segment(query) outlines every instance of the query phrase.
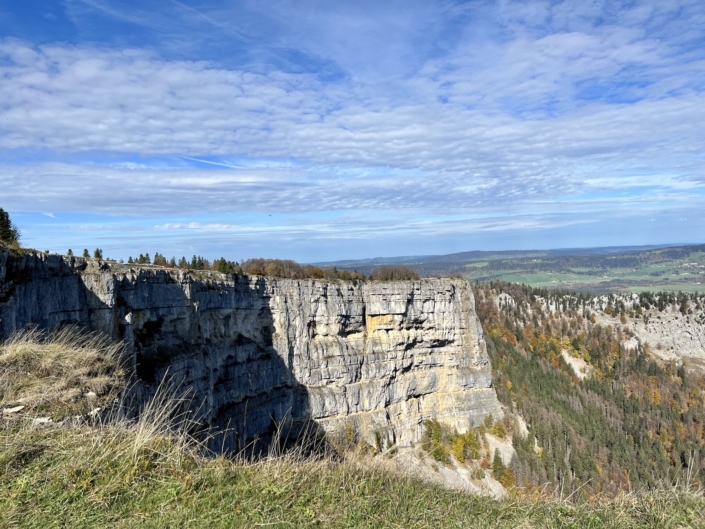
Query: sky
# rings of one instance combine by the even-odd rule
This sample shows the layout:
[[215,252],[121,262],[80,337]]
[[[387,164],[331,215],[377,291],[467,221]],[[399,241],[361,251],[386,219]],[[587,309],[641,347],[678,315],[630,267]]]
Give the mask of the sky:
[[22,245],[61,253],[101,247],[107,257],[126,259],[144,252],[238,260],[262,256],[312,262],[385,256],[438,254],[474,250],[531,249],[705,242],[705,3],[700,0],[568,0],[562,1],[330,0],[212,1],[140,0],[29,0],[0,3],[0,203],[22,232]]

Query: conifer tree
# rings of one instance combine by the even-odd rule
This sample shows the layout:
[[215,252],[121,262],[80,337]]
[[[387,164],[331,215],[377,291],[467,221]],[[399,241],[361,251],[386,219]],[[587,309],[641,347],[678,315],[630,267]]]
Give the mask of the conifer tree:
[[74,255],[72,249],[68,249],[67,256],[72,256]]
[[20,236],[19,230],[13,225],[8,213],[4,209],[0,208],[0,240],[9,243],[18,243]]
[[94,251],[94,258],[97,259],[102,259],[103,257],[103,253],[102,249],[98,248],[97,247]]
[[500,453],[498,447],[495,451],[493,463],[492,467],[493,471],[493,476],[497,481],[501,481],[504,475],[505,470],[505,466]]
[[83,258],[90,258],[90,254],[88,250],[84,248],[82,255]]

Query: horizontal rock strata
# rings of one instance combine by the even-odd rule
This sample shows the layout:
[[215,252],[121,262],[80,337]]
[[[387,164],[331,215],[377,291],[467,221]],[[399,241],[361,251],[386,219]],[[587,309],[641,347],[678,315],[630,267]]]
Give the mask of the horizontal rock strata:
[[313,420],[314,426],[334,435],[355,436],[373,444],[411,445],[423,436],[423,421],[433,418],[463,431],[480,422],[487,414],[502,415],[492,386],[490,367],[469,283],[454,279],[359,283],[235,276],[148,267],[134,267],[27,251],[21,256],[0,247],[0,339],[32,324],[49,330],[61,324],[78,323],[125,341],[138,380],[131,397],[139,402],[152,395],[165,376],[182,388],[191,388],[192,406],[199,411],[199,419],[213,431],[229,431],[217,441],[234,450],[257,438],[267,438],[280,422]]

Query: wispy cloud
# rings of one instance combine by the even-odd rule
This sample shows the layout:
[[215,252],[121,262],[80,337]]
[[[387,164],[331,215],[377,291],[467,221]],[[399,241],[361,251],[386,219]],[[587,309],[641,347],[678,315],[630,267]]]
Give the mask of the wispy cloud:
[[[704,198],[705,87],[705,7],[698,1],[650,2],[475,2],[358,2],[350,4],[280,1],[275,8],[248,1],[236,4],[175,2],[167,7],[129,6],[105,0],[72,0],[67,4],[77,27],[88,28],[94,15],[150,29],[151,46],[94,41],[71,44],[41,44],[10,38],[0,41],[0,197],[18,211],[76,212],[143,217],[229,213],[286,214],[289,226],[230,224],[216,220],[150,222],[164,238],[168,232],[231,233],[254,237],[263,230],[289,239],[327,237],[329,227],[353,238],[385,238],[392,228],[411,245],[415,238],[479,232],[516,233],[525,229],[546,230],[593,225],[605,218],[636,218],[648,212],[695,211]],[[332,223],[307,224],[307,214],[354,214],[359,230]],[[210,52],[205,43],[220,40],[238,47],[237,60]],[[175,31],[195,45],[174,55]],[[696,213],[689,221],[700,226],[705,215]],[[367,214],[379,220],[369,224],[362,221]],[[472,215],[491,215],[487,223]]]

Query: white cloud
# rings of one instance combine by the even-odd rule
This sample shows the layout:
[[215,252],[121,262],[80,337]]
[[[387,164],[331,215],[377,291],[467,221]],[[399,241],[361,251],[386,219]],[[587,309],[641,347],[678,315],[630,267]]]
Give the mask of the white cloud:
[[[312,64],[333,63],[343,75],[327,82],[325,76],[266,67],[224,66],[224,62],[170,59],[154,50],[111,48],[104,46],[33,45],[12,39],[0,40],[0,151],[8,155],[0,169],[0,199],[19,211],[85,212],[150,216],[227,212],[302,215],[312,212],[367,212],[382,219],[371,227],[344,231],[351,237],[392,226],[400,233],[519,229],[531,218],[565,223],[570,212],[584,214],[580,223],[619,207],[625,211],[687,209],[702,203],[705,172],[701,156],[705,136],[705,54],[702,48],[705,7],[694,1],[618,3],[567,1],[563,2],[419,3],[406,10],[394,2],[384,6],[281,2],[271,14],[252,2],[241,4],[259,19],[203,3],[196,12],[184,4],[172,12],[186,22],[255,42],[248,24],[274,29],[271,50],[303,53]],[[108,0],[72,0],[69,4],[77,24],[91,11],[122,21],[166,26],[164,10],[152,19],[121,12]],[[167,221],[157,231],[248,232],[249,227],[213,221],[198,223]],[[328,229],[293,221],[290,237],[318,237]],[[497,219],[483,223],[467,216],[487,214]],[[40,153],[45,162],[27,162],[28,153]],[[428,226],[411,216],[434,218]]]
[[[705,114],[702,92],[687,88],[695,72],[702,73],[704,62],[672,67],[672,75],[662,74],[657,88],[641,89],[641,100],[632,104],[574,100],[576,82],[612,78],[628,67],[666,64],[665,58],[642,42],[632,57],[621,40],[609,45],[592,36],[553,35],[553,41],[514,42],[501,50],[499,64],[473,72],[473,60],[446,61],[453,71],[427,70],[408,82],[415,94],[407,98],[386,101],[375,95],[375,87],[347,83],[325,84],[310,76],[274,72],[267,75],[220,69],[206,62],[164,61],[137,50],[117,51],[61,47],[33,48],[14,41],[5,41],[0,51],[8,60],[0,69],[0,97],[6,102],[0,111],[0,147],[7,149],[48,149],[60,152],[102,151],[148,155],[174,154],[183,156],[244,155],[252,157],[293,158],[305,163],[412,168],[484,177],[525,178],[524,171],[549,180],[554,172],[564,175],[574,159],[611,158],[665,164],[659,149],[665,146],[671,154],[696,150],[705,135],[698,126]],[[450,103],[442,104],[435,100],[444,91]],[[617,50],[629,57],[620,59]],[[600,52],[588,52],[592,45]]]

